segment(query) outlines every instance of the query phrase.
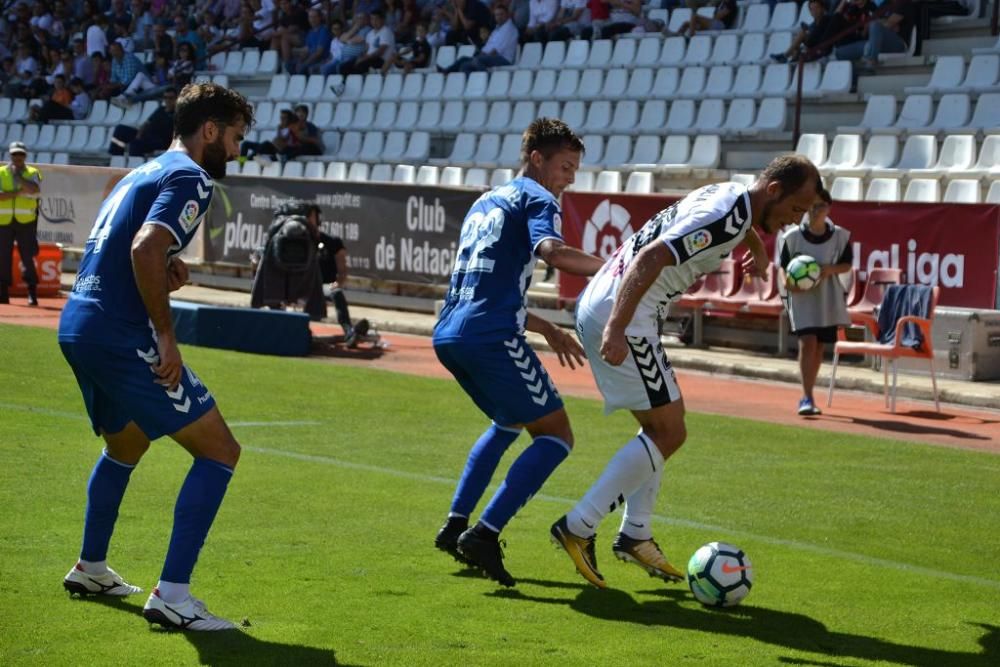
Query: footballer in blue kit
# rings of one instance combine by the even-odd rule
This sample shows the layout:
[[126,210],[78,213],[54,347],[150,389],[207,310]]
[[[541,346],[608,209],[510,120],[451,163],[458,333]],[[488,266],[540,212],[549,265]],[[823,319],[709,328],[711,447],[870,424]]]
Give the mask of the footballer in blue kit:
[[[561,120],[540,118],[523,133],[521,156],[523,175],[482,195],[472,206],[463,223],[455,265],[445,302],[434,330],[433,343],[438,358],[492,423],[473,445],[455,493],[447,520],[435,539],[436,546],[508,587],[516,583],[503,566],[498,535],[518,510],[535,494],[572,448],[573,436],[563,403],[540,360],[525,338],[525,330],[542,334],[563,365],[583,365],[582,349],[574,337],[527,310],[526,295],[538,257],[564,272],[592,276],[602,266],[602,260],[562,243],[559,196],[575,179],[584,144]],[[514,461],[504,481],[474,526],[469,528],[469,518],[506,451],[525,428],[533,439],[532,444]]]
[[224,177],[226,162],[238,156],[240,141],[253,118],[251,107],[241,94],[214,84],[190,84],[181,91],[177,102],[173,145],[159,157],[128,173],[104,200],[88,238],[76,280],[60,320],[57,340],[77,379],[94,432],[106,441],[88,484],[83,543],[78,561],[64,579],[64,587],[73,594],[123,596],[142,592],[107,566],[107,553],[120,506],[132,472],[153,441],[167,434],[195,458],[175,503],[174,524],[160,580],[148,598],[142,614],[149,622],[185,630],[220,630],[236,628],[233,623],[208,612],[203,602],[190,595],[190,577],[240,455],[240,448],[221,415],[208,388],[181,359],[170,315],[169,292],[180,288],[187,279],[187,268],[177,254],[189,244],[211,203],[215,179]]

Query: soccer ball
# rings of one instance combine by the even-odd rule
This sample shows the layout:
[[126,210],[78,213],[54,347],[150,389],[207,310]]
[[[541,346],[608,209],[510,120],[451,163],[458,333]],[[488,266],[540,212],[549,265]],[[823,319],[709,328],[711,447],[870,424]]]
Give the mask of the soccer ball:
[[742,550],[730,544],[722,542],[711,542],[698,549],[689,560],[687,568],[687,577],[690,588],[696,599],[706,606],[727,607],[739,604],[749,592],[753,583],[753,570],[751,562]]
[[788,286],[806,290],[812,289],[818,283],[821,271],[820,266],[814,258],[808,255],[798,255],[790,261],[786,270],[786,281]]

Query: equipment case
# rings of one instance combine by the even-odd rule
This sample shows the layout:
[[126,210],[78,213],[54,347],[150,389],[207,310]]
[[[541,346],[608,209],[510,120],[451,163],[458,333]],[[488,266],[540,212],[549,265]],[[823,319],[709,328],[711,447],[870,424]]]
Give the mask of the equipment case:
[[[934,314],[932,333],[935,370],[938,377],[964,380],[987,381],[1000,381],[1000,311],[945,307],[936,307]],[[926,359],[903,358],[898,361],[900,371],[929,374],[929,367]]]

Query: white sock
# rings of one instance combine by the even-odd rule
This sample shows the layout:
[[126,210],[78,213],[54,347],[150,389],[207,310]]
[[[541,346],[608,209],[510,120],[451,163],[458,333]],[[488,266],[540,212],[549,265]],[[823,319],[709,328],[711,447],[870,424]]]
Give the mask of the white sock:
[[567,516],[568,527],[571,532],[582,537],[589,537],[596,532],[596,527],[607,514],[626,502],[624,500],[645,484],[649,478],[662,468],[663,457],[653,443],[641,433],[624,445],[612,458],[599,478]]
[[184,601],[190,594],[190,585],[177,583],[167,582],[160,580],[157,585],[160,598],[165,602],[173,604]]
[[656,471],[643,485],[627,498],[622,521],[620,528],[620,532],[633,539],[644,540],[652,539],[651,520],[651,515],[657,499],[663,475],[663,465],[660,465]]
[[80,560],[78,561],[85,574],[98,575],[103,574],[107,572],[108,568],[106,560],[95,562]]

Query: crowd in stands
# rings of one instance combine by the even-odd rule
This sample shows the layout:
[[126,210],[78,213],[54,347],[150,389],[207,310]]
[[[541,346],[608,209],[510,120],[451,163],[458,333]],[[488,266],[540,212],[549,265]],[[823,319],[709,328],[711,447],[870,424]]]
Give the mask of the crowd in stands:
[[[123,108],[179,90],[199,71],[208,71],[210,56],[236,47],[277,51],[283,71],[292,74],[360,74],[431,67],[434,49],[442,45],[475,45],[477,52],[452,64],[446,71],[478,71],[515,64],[519,43],[608,38],[631,32],[671,35],[662,21],[649,19],[649,8],[672,9],[683,6],[695,11],[676,32],[691,37],[701,31],[723,31],[737,27],[740,9],[734,0],[655,0],[644,8],[641,0],[183,0],[172,4],[162,0],[8,0],[0,11],[0,87],[4,96],[40,100],[30,108],[31,121],[86,119],[93,100],[106,100]],[[770,54],[778,62],[823,58],[857,61],[863,70],[875,68],[880,53],[902,52],[909,47],[915,23],[915,0],[807,0],[813,21],[803,24],[787,52]],[[278,156],[311,155],[322,142],[311,140],[302,111],[288,110],[288,121],[269,145]],[[939,0],[934,6],[954,5],[954,14],[964,10],[965,1]],[[830,48],[814,48],[837,38]]]

